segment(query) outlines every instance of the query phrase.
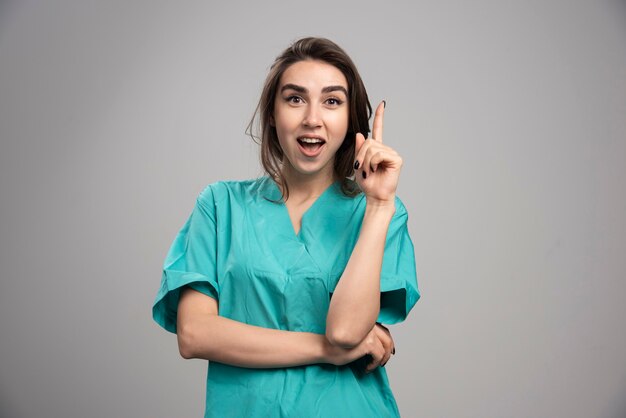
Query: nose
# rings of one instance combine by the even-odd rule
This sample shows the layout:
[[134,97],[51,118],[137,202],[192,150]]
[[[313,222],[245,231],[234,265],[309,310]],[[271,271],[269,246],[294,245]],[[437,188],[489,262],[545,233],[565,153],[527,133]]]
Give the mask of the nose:
[[308,105],[302,122],[304,126],[309,128],[321,126],[321,116],[317,107],[313,105]]

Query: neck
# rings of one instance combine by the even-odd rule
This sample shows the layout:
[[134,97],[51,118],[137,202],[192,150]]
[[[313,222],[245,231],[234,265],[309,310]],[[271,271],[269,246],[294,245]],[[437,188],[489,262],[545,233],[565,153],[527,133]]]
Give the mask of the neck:
[[320,196],[335,180],[333,169],[313,175],[308,175],[297,172],[292,167],[284,166],[283,169],[283,174],[289,189],[290,200],[292,198],[297,201],[305,200],[309,198]]

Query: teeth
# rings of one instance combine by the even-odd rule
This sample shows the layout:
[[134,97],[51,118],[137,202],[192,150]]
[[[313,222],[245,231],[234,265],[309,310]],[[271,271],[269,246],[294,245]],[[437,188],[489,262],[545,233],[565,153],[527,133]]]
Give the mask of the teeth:
[[299,138],[300,141],[307,143],[319,143],[324,142],[320,139],[316,138],[309,138],[303,137],[305,138]]

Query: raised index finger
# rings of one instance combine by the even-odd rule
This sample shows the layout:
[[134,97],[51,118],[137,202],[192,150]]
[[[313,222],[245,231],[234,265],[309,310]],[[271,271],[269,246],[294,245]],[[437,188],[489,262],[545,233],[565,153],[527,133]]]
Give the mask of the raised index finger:
[[382,142],[383,140],[383,121],[385,105],[385,101],[382,101],[376,109],[375,114],[373,125],[372,134],[373,139]]

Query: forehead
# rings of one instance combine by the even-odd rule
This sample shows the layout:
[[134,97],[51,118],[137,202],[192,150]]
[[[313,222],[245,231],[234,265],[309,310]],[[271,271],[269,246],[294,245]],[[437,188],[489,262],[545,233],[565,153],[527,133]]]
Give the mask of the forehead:
[[323,61],[315,60],[306,60],[297,62],[291,65],[285,70],[280,79],[279,87],[286,84],[295,84],[306,88],[310,91],[318,91],[327,86],[334,86],[339,85],[348,89],[348,85],[345,75],[336,67]]

